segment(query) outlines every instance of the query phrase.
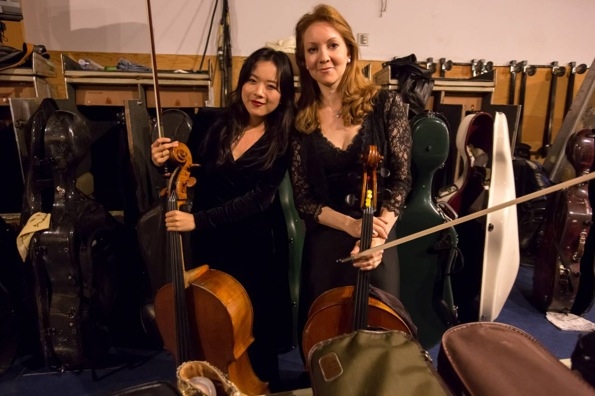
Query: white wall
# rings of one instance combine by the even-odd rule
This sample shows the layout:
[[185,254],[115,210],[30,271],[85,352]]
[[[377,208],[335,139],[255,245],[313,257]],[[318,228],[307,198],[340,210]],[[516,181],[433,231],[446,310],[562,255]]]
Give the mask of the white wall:
[[[419,59],[444,57],[459,63],[481,58],[505,65],[511,60],[527,60],[533,64],[546,64],[557,59],[561,64],[573,61],[590,64],[595,56],[595,0],[434,0],[418,1],[386,0],[386,11],[380,16],[382,0],[326,0],[338,8],[350,23],[354,31],[369,33],[370,45],[362,48],[362,58],[369,60],[386,60],[393,57],[415,53]],[[147,0],[22,0],[26,40],[36,44],[44,44],[50,50],[131,53],[150,53],[149,32],[147,14]],[[231,19],[232,51],[234,56],[245,56],[268,41],[281,39],[290,36],[299,17],[321,1],[318,0],[229,0]],[[202,54],[207,40],[208,29],[215,0],[150,0],[157,54]],[[216,11],[212,35],[208,43],[207,55],[216,54],[217,28],[221,17],[221,0]]]

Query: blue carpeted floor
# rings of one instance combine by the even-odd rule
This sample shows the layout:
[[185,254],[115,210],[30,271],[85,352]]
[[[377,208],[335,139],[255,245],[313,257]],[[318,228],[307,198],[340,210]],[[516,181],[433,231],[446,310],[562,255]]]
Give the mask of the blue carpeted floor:
[[[124,388],[154,381],[175,381],[175,365],[167,352],[159,351],[114,349],[101,368],[94,370],[84,370],[77,372],[56,373],[45,369],[31,369],[26,357],[18,359],[9,370],[0,377],[0,395],[8,396],[17,395],[32,395],[55,396],[109,395]],[[532,335],[558,358],[569,358],[576,344],[579,333],[559,330],[546,319],[544,314],[536,309],[531,303],[529,297],[532,285],[532,267],[521,266],[515,285],[497,321],[515,326]],[[282,382],[278,387],[277,391],[296,389],[307,387],[307,377],[297,350],[293,350],[284,354],[280,355]],[[429,350],[431,357],[436,360],[440,345],[436,345]],[[590,321],[595,321],[595,311],[591,310],[583,316]]]
[[[559,359],[563,359],[570,358],[572,352],[576,344],[580,332],[572,331],[563,331],[558,329],[551,323],[546,318],[544,313],[539,311],[531,302],[533,268],[529,266],[521,266],[514,286],[501,312],[496,321],[512,325],[526,332],[535,338]],[[595,310],[592,309],[582,316],[591,322],[595,322]],[[439,349],[439,344],[429,350],[431,356],[436,361]]]

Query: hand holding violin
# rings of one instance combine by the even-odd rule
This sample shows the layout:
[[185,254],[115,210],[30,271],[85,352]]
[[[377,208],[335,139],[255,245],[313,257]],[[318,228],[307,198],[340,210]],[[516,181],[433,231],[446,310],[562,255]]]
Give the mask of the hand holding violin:
[[154,165],[159,167],[164,165],[166,161],[170,158],[170,149],[178,146],[178,142],[174,141],[172,142],[170,138],[164,137],[158,137],[151,145],[151,159]]

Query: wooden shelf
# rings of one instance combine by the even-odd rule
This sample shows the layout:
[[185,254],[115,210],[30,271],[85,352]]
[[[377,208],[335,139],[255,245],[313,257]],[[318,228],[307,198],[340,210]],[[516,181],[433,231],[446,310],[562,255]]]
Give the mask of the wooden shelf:
[[[464,92],[494,92],[495,84],[494,72],[490,71],[471,78],[433,78],[434,83],[433,87],[433,91]],[[394,90],[399,88],[399,83],[390,65],[387,65],[374,75],[373,80],[384,88]]]
[[33,53],[32,58],[31,67],[21,67],[8,69],[0,71],[0,105],[9,105],[9,98],[42,98],[51,97],[52,93],[50,84],[46,82],[45,77],[56,77],[56,70],[54,64],[37,53]]
[[[79,64],[67,56],[62,55],[62,62],[64,70],[64,79],[66,86],[67,97],[74,100],[77,105],[94,106],[123,106],[127,100],[139,100],[145,103],[147,107],[156,108],[153,76],[151,72],[83,70]],[[212,72],[189,73],[169,71],[159,71],[157,75],[160,89],[160,100],[162,108],[195,108],[207,106],[212,100]]]

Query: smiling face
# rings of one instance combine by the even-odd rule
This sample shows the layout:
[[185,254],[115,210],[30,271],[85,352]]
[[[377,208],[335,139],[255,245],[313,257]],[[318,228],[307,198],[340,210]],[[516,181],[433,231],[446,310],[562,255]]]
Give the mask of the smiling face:
[[320,84],[330,87],[336,87],[339,83],[346,69],[347,64],[350,62],[350,55],[345,41],[338,31],[330,24],[326,22],[314,22],[306,30],[303,37],[305,60],[305,64],[312,78]]
[[275,110],[280,103],[281,95],[279,88],[277,68],[273,62],[269,61],[260,61],[255,64],[250,76],[242,87],[241,92],[242,101],[250,116],[251,123],[256,124],[262,122],[266,116]]

